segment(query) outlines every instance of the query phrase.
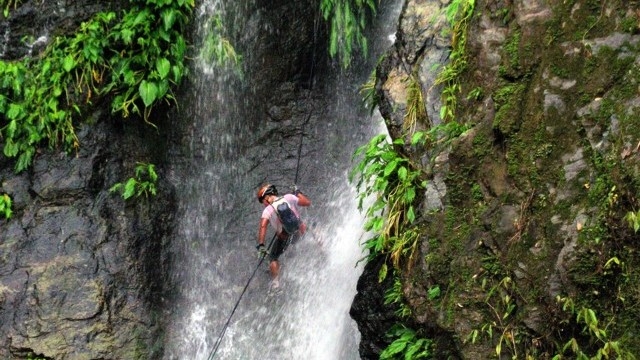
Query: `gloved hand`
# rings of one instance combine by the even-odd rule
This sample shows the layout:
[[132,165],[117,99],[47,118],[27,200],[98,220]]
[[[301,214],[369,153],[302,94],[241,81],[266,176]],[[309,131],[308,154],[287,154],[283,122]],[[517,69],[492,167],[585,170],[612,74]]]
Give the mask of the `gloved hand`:
[[301,191],[296,187],[298,186],[294,184],[292,188],[292,193],[295,195],[297,195],[301,193]]
[[261,259],[265,257],[268,253],[264,244],[258,244],[256,247],[256,248],[258,252],[258,258]]

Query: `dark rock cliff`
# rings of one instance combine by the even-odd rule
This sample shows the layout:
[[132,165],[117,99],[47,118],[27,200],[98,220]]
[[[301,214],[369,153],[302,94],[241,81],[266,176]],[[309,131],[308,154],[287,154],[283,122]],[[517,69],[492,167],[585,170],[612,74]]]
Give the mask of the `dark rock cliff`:
[[[78,129],[78,138],[81,145],[77,153],[67,154],[61,151],[43,151],[37,155],[31,168],[19,174],[13,172],[14,163],[3,157],[0,161],[0,192],[11,194],[13,215],[10,220],[0,220],[0,359],[13,359],[43,357],[57,359],[116,359],[157,358],[161,356],[163,294],[167,293],[169,258],[166,245],[172,230],[175,200],[172,187],[160,179],[157,197],[150,201],[125,202],[119,195],[108,191],[111,186],[131,176],[136,161],[163,164],[165,137],[141,121],[115,119],[99,104],[89,116],[92,121]],[[25,56],[35,56],[55,34],[68,33],[97,11],[119,8],[117,1],[51,2],[32,1],[22,4],[0,23],[4,38],[2,59],[9,61]]]
[[[496,358],[541,359],[603,355],[628,359],[639,353],[637,315],[638,239],[626,214],[638,209],[638,86],[640,79],[638,2],[548,1],[485,1],[477,1],[466,32],[465,68],[458,77],[456,121],[470,128],[448,146],[425,153],[405,149],[406,155],[423,164],[428,183],[420,221],[425,221],[423,241],[416,249],[416,263],[402,265],[403,300],[412,314],[402,320],[425,338],[449,337],[449,341],[435,343],[436,358],[484,359]],[[402,137],[407,105],[406,79],[410,73],[419,76],[429,120],[420,125],[423,129],[439,124],[440,95],[447,84],[434,86],[434,76],[452,43],[442,11],[450,2],[409,0],[399,22],[396,43],[379,63],[376,87],[381,100],[379,106],[393,138]],[[371,314],[388,314],[379,286],[372,284],[379,266],[368,265],[362,277],[352,312],[362,331],[361,356],[374,360],[385,345],[379,335],[390,330],[390,321],[377,321]],[[428,292],[436,288],[440,296],[428,298]]]

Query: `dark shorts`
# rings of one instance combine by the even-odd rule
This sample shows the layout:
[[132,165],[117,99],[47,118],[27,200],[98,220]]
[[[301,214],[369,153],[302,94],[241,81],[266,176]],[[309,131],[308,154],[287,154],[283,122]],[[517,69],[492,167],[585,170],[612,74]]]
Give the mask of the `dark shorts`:
[[285,232],[282,233],[287,236],[283,239],[277,236],[274,241],[271,249],[269,253],[269,257],[271,261],[277,261],[279,257],[286,249],[290,242],[292,235],[290,235]]

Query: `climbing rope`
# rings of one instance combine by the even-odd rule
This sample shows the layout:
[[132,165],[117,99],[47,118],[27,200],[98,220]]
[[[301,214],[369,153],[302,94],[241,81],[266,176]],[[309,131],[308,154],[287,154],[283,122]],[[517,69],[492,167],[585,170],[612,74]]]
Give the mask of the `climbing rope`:
[[311,66],[309,75],[308,84],[309,91],[307,95],[307,100],[308,104],[311,104],[312,108],[308,113],[307,116],[302,124],[298,149],[296,170],[294,180],[294,186],[296,186],[298,181],[299,170],[300,164],[301,154],[303,142],[304,132],[305,127],[309,121],[314,110],[311,100],[311,91],[313,87],[314,70],[316,65],[316,48],[315,43],[316,41],[319,23],[317,15],[314,19],[314,40]]
[[[237,309],[242,298],[255,275],[262,264],[266,256],[262,256],[259,261],[252,274],[249,278],[231,312],[217,339],[213,349],[210,353],[208,360],[212,360],[217,352],[227,329],[230,324],[232,317]],[[302,125],[299,144],[298,148],[297,161],[294,185],[297,183],[299,171],[301,154],[304,134],[304,128],[306,124],[310,119],[312,111],[310,111]],[[277,235],[277,232],[272,238],[267,247],[267,253],[269,252]],[[291,234],[287,240],[285,248],[287,248],[293,237]]]
[[214,347],[210,353],[208,360],[213,359],[218,350],[223,338],[226,331],[230,323],[231,319],[239,305],[239,304],[249,285],[256,273],[264,261],[266,255],[269,251],[277,235],[275,233],[268,245],[266,253],[262,255],[259,261],[252,274],[248,280],[240,295],[223,328],[220,334],[217,339]]
[[[249,278],[231,312],[217,339],[213,349],[207,359],[212,360],[216,354],[219,348],[232,317],[237,309],[241,300],[253,278],[264,261],[266,255],[263,255],[260,259],[252,274]],[[300,134],[300,139],[298,147],[296,170],[294,180],[294,188],[299,180],[298,179],[302,147],[303,143],[304,131],[306,125],[309,121],[314,109],[313,106],[302,124]],[[313,52],[311,69],[309,79],[309,92],[307,96],[307,100],[310,104],[311,94],[311,90],[313,87],[313,80],[315,65],[315,46],[313,47]],[[318,29],[318,20],[316,16],[314,20],[314,45],[315,45],[315,40]],[[272,238],[267,247],[267,253],[269,252],[277,236],[277,232]],[[290,235],[287,240],[286,249],[294,236],[293,235]]]

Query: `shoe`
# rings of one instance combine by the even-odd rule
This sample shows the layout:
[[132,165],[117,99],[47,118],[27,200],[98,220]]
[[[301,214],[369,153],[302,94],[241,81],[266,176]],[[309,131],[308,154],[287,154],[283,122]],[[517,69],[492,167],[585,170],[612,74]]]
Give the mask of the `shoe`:
[[275,278],[277,279],[273,279],[270,284],[270,289],[272,290],[276,290],[280,288],[279,279]]
[[271,296],[276,296],[283,292],[280,286],[279,281],[278,279],[275,279],[271,281],[268,292],[268,296],[273,297]]

